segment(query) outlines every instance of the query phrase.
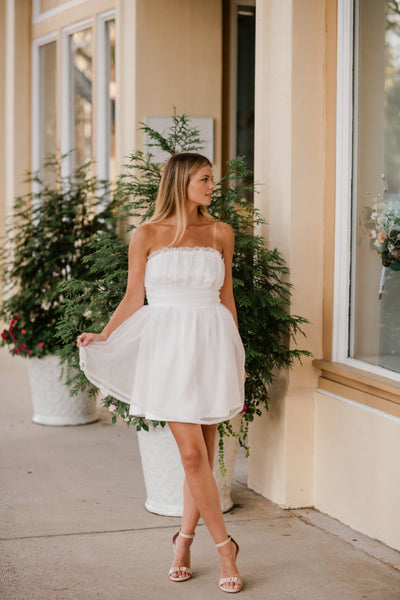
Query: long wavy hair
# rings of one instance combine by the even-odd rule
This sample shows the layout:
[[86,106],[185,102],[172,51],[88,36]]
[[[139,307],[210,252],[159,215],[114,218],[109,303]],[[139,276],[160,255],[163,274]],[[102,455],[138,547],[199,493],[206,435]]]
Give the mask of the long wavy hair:
[[[177,228],[175,236],[170,245],[178,244],[184,234],[187,224],[187,215],[185,206],[187,201],[187,189],[191,176],[203,167],[212,165],[208,158],[198,153],[186,152],[182,152],[171,156],[164,167],[156,200],[154,213],[148,222],[157,222],[176,214],[177,222]],[[198,213],[210,220],[214,219],[208,212],[206,206],[198,206]]]

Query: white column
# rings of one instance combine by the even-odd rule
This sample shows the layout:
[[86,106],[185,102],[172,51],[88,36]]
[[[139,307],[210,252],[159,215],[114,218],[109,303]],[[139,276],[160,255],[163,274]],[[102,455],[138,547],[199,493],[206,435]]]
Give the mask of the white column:
[[[318,0],[257,0],[256,67],[255,180],[262,183],[256,201],[268,222],[264,232],[271,247],[278,247],[288,264],[293,291],[291,312],[308,318],[311,324],[305,328],[308,338],[298,338],[298,346],[320,357],[322,349],[323,227],[325,148],[325,5]],[[314,407],[313,390],[316,385],[316,373],[308,359],[288,373],[281,372],[271,394],[269,414],[254,422],[250,435],[249,486],[279,504],[290,507],[311,505],[313,498],[313,461]]]

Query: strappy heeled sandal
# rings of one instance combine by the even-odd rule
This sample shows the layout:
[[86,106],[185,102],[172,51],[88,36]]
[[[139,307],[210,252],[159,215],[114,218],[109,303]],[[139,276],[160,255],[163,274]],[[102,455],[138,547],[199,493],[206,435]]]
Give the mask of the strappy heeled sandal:
[[[219,588],[224,592],[231,593],[236,593],[241,591],[243,586],[242,587],[242,582],[240,577],[235,576],[233,577],[221,578],[218,584]],[[216,545],[217,548],[219,548],[226,545],[232,541],[236,547],[236,553],[235,558],[237,558],[239,551],[239,546],[235,540],[229,535],[226,540]],[[241,586],[237,588],[227,587],[223,587],[228,583],[232,583]]]
[[[172,567],[169,571],[168,575],[170,580],[174,582],[181,582],[189,580],[192,576],[192,571],[190,567],[182,566]],[[180,536],[187,539],[193,539],[196,533],[190,534],[183,534],[180,528],[179,530],[173,537],[172,542],[175,550],[177,536]],[[187,573],[187,576],[179,577],[181,576],[175,577],[171,576],[175,573]]]

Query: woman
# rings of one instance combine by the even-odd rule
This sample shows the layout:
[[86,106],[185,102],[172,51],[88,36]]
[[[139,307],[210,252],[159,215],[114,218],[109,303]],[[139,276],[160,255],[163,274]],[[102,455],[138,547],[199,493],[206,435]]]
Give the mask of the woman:
[[[134,231],[129,249],[129,268],[126,294],[101,334],[83,333],[77,338],[81,359],[81,367],[92,382],[106,392],[130,404],[130,413],[151,419],[167,421],[178,446],[185,473],[184,490],[184,508],[181,528],[173,538],[175,558],[168,576],[173,582],[182,582],[191,578],[190,549],[198,519],[201,515],[220,553],[221,565],[220,590],[231,593],[240,592],[242,585],[236,565],[239,546],[227,533],[212,469],[218,423],[231,418],[242,410],[244,399],[244,352],[238,331],[232,284],[233,231],[229,225],[215,220],[207,212],[215,188],[210,160],[196,153],[179,153],[170,158],[163,171],[153,217]],[[145,291],[149,305],[144,306]]]

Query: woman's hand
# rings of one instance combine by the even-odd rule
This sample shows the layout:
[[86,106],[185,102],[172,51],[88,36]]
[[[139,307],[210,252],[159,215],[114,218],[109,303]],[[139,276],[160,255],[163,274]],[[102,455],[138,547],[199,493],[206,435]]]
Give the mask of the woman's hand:
[[77,346],[80,347],[86,346],[93,341],[99,342],[103,342],[106,341],[107,337],[105,334],[88,333],[84,332],[77,337]]

